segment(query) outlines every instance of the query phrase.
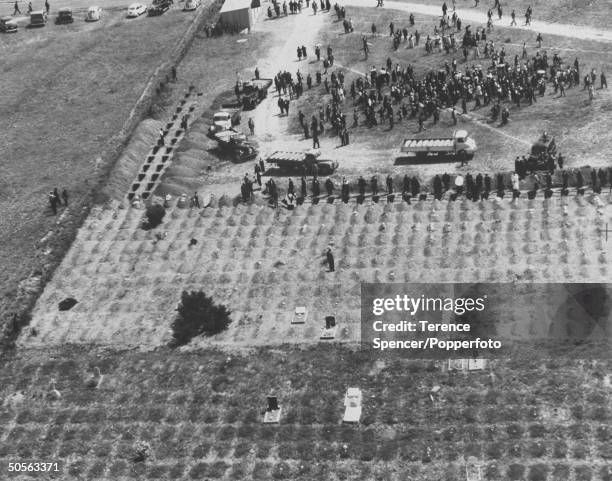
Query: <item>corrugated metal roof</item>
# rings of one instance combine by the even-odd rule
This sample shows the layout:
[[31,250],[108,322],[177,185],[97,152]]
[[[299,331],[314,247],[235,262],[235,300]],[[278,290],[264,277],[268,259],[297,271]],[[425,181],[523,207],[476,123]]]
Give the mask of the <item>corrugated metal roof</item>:
[[228,12],[233,11],[245,9],[251,7],[251,0],[225,0],[225,1],[220,11],[220,13]]

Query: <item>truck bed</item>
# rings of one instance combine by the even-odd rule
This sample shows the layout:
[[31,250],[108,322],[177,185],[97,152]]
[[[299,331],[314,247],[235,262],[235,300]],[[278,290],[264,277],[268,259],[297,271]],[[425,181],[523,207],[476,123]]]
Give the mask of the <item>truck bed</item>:
[[437,139],[405,139],[401,147],[401,152],[437,151],[435,150],[452,150],[454,146],[454,140],[451,138],[441,138]]
[[276,151],[270,155],[267,159],[268,162],[275,162],[279,161],[284,162],[302,162],[306,158],[306,154],[303,152]]

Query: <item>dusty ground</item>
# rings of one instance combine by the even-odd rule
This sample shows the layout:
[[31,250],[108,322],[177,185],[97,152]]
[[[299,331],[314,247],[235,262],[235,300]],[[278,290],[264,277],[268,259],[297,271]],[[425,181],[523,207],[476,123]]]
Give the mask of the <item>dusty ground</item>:
[[[458,127],[469,129],[479,145],[479,152],[467,167],[460,168],[459,163],[445,162],[426,165],[395,165],[401,141],[410,136],[450,135],[454,128],[448,112],[443,112],[441,122],[435,127],[428,121],[426,132],[419,134],[416,120],[405,121],[390,131],[388,126],[350,128],[351,145],[342,148],[337,137],[327,134],[321,137],[321,156],[339,161],[340,167],[335,177],[338,182],[344,175],[353,179],[362,174],[418,175],[423,179],[446,172],[485,172],[512,171],[514,157],[527,153],[533,141],[543,129],[556,137],[568,167],[589,166],[607,167],[612,138],[604,121],[612,103],[609,91],[597,89],[595,103],[589,104],[585,92],[579,89],[568,90],[567,97],[559,100],[550,87],[544,97],[539,97],[536,104],[518,109],[511,105],[511,123],[502,129],[489,121],[489,108],[474,109],[470,104],[468,115],[460,115]],[[383,65],[388,57],[401,65],[414,64],[417,72],[423,74],[429,69],[439,69],[452,60],[453,55],[437,54],[426,56],[423,48],[408,50],[403,44],[397,52],[393,52],[389,38],[383,34],[370,38],[372,52],[367,63],[359,51],[361,32],[369,32],[371,23],[376,22],[379,32],[385,32],[392,18],[398,28],[408,23],[408,13],[389,9],[377,10],[349,6],[349,15],[353,20],[357,32],[344,36],[341,24],[331,15],[313,15],[309,10],[296,17],[263,22],[255,29],[278,39],[270,55],[256,62],[264,77],[281,70],[314,74],[323,67],[313,59],[314,44],[332,45],[336,59],[336,71],[344,71],[347,83],[374,65]],[[237,192],[240,178],[253,169],[252,165],[234,164],[226,160],[219,161],[214,150],[215,142],[204,137],[210,121],[205,117],[193,125],[175,165],[168,172],[159,193],[177,193],[201,190],[223,193],[228,191],[222,186],[235,178],[233,192]],[[275,91],[253,114],[243,115],[245,119],[254,114],[256,127],[255,137],[263,157],[275,150],[304,150],[311,147],[311,141],[304,139],[298,124],[297,113],[302,110],[308,118],[330,99],[322,86],[315,87],[300,99],[292,102],[289,117],[280,117]],[[544,45],[551,56],[555,51],[568,63],[578,56],[583,67],[608,70],[612,65],[612,57],[605,42],[547,35]],[[534,33],[523,29],[496,28],[490,37],[498,45],[504,44],[510,58],[521,50],[525,40],[532,56],[536,53]],[[295,46],[307,44],[310,55],[308,60],[299,62],[295,56]],[[432,24],[434,17],[419,15],[416,27],[422,32]],[[243,79],[251,76],[255,65],[239,62]],[[347,98],[344,108],[352,125],[353,101]],[[305,33],[293,27],[298,23],[309,23]],[[197,159],[202,159],[211,170],[203,170]],[[486,65],[487,59],[480,59],[479,63]],[[249,131],[243,121],[242,130]],[[470,58],[468,66],[477,61]],[[460,60],[460,69],[466,65]]]

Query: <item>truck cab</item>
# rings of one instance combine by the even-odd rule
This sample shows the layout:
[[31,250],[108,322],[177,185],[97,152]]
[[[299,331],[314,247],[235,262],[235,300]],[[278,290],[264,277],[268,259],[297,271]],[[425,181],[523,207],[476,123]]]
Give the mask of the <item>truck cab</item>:
[[469,156],[473,155],[477,151],[476,143],[466,130],[457,130],[453,133],[454,143],[454,148],[455,152],[459,153],[463,151]]
[[74,21],[73,16],[72,9],[68,7],[64,7],[59,9],[58,14],[55,21],[56,24],[64,24],[71,23]]
[[47,21],[47,17],[46,13],[42,10],[37,10],[39,11],[32,11],[30,14],[30,27],[41,27],[46,25]]
[[213,122],[209,130],[210,133],[213,134],[227,130],[231,129],[235,125],[239,124],[240,120],[240,112],[219,111],[213,115]]

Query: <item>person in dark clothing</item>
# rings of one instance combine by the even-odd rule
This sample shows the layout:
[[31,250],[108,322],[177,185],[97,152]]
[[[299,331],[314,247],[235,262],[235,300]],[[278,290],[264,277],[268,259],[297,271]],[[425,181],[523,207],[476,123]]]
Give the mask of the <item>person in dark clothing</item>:
[[373,176],[371,180],[371,188],[373,196],[377,196],[378,194],[378,180],[376,176]]
[[304,176],[302,176],[301,181],[301,197],[304,198],[307,196],[307,185],[306,180]]
[[392,194],[393,192],[393,180],[391,176],[392,175],[388,175],[386,179],[387,193],[388,194]]
[[21,12],[18,5],[18,1],[15,1],[14,6],[14,11],[13,16],[18,15],[16,14],[21,14]]
[[326,262],[329,268],[329,272],[334,272],[335,270],[335,264],[334,257],[332,253],[330,248],[328,248],[326,252]]
[[363,177],[364,176],[360,176],[358,180],[358,186],[359,192],[361,197],[365,196],[366,181],[365,180]]
[[176,66],[172,66],[171,72],[172,78],[172,79],[175,83],[177,80],[177,71]]
[[333,190],[334,186],[333,181],[329,178],[328,178],[325,183],[325,187],[327,192],[328,197],[333,195]]
[[292,179],[289,179],[288,189],[287,191],[289,195],[295,195],[295,187],[293,182]]
[[66,189],[63,189],[62,194],[62,198],[64,202],[64,206],[67,207],[68,205],[68,194]]
[[57,201],[55,196],[53,192],[50,192],[49,195],[49,202],[54,216],[55,215],[57,214]]

